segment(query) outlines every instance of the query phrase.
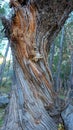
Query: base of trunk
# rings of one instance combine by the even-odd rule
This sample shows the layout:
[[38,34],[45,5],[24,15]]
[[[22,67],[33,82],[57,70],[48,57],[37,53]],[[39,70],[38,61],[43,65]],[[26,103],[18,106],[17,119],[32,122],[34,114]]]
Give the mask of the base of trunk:
[[[40,100],[36,100],[35,104],[33,101],[32,104],[28,102],[27,105],[28,106],[24,106],[20,105],[20,104],[16,95],[14,91],[12,91],[12,93],[9,105],[9,109],[7,110],[7,114],[4,125],[2,129],[3,130],[57,130],[56,124],[54,123],[53,119],[49,116],[42,103]],[[16,87],[15,85],[14,87]]]

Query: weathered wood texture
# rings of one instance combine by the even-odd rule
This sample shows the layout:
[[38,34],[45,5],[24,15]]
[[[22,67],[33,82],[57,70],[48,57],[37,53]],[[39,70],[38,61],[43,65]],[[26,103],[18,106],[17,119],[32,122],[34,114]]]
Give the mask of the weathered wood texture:
[[39,0],[41,1],[36,0],[28,2],[23,1],[28,4],[24,5],[23,6],[23,2],[21,2],[21,0],[19,2],[12,0],[11,0],[10,5],[14,10],[14,14],[10,21],[4,19],[6,18],[2,19],[4,25],[7,26],[7,22],[8,24],[9,22],[8,29],[6,28],[5,32],[9,39],[11,43],[11,47],[13,55],[14,64],[15,76],[15,83],[12,88],[12,94],[9,106],[8,115],[6,118],[5,123],[2,130],[54,130],[52,129],[57,130],[56,124],[55,124],[53,120],[48,114],[46,109],[54,107],[54,100],[56,97],[56,95],[52,87],[52,77],[49,67],[48,69],[48,64],[47,57],[50,44],[53,39],[57,34],[61,28],[68,16],[72,9],[72,1],[69,1],[69,3],[64,0],[60,1],[48,0]]

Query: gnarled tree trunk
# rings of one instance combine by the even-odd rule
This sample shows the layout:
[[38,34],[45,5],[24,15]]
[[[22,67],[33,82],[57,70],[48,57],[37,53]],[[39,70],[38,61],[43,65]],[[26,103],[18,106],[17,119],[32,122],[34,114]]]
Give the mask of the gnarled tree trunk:
[[7,23],[10,23],[7,30],[7,27],[5,31],[5,32],[11,42],[11,47],[13,56],[14,68],[14,83],[12,87],[12,91],[8,112],[5,121],[5,123],[2,129],[3,130],[54,130],[52,129],[57,130],[56,124],[55,124],[53,120],[49,115],[47,111],[47,108],[52,108],[54,105],[54,99],[56,95],[52,87],[52,76],[50,71],[48,67],[48,63],[47,59],[48,57],[48,53],[50,46],[51,42],[55,37],[61,28],[67,18],[69,13],[71,12],[73,3],[72,1],[69,1],[69,3],[64,0],[61,1],[39,0],[24,1],[24,2],[20,0],[19,2],[17,1],[11,0],[10,4],[13,8],[14,10],[14,14],[11,19],[10,21],[4,18],[2,20],[4,25],[7,26]]

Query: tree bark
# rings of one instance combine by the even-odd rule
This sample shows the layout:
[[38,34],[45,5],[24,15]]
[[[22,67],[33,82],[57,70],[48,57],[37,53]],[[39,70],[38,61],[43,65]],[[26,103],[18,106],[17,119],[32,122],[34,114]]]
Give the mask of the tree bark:
[[[54,130],[52,129],[57,130],[57,127],[53,120],[49,115],[46,109],[49,108],[53,109],[52,108],[54,105],[54,98],[56,98],[56,95],[53,89],[52,84],[52,78],[51,73],[48,67],[48,62],[47,57],[50,45],[52,40],[57,34],[61,28],[67,18],[69,13],[71,12],[73,4],[71,0],[68,4],[65,0],[63,1],[59,1],[59,2],[52,0],[53,1],[47,0],[32,0],[25,5],[24,6],[25,2],[19,1],[19,2],[12,0],[11,0],[10,4],[14,9],[14,14],[10,21],[4,18],[2,20],[4,25],[7,26],[7,23],[9,23],[9,27],[5,31],[6,34],[11,42],[11,46],[13,57],[14,68],[15,72],[14,77],[15,81],[12,87],[12,92],[9,107],[5,121],[5,123],[2,129],[3,130]],[[49,39],[49,43],[48,45],[48,41]]]

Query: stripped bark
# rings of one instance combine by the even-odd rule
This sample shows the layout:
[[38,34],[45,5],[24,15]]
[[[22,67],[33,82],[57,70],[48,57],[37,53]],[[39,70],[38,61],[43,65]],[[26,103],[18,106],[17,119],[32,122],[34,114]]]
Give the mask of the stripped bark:
[[[35,130],[57,130],[56,124],[54,122],[52,118],[48,115],[47,108],[52,108],[54,105],[54,98],[56,98],[56,95],[53,89],[52,84],[52,78],[50,70],[48,67],[48,62],[47,57],[48,53],[48,49],[51,43],[52,39],[56,36],[58,32],[61,28],[68,16],[72,9],[72,5],[71,0],[68,4],[65,0],[59,2],[52,0],[53,1],[47,0],[32,0],[29,2],[24,2],[20,0],[19,2],[12,0],[11,0],[10,4],[12,8],[13,7],[14,11],[14,15],[8,23],[10,27],[6,28],[5,32],[9,39],[11,43],[11,47],[13,55],[13,59],[15,74],[15,82],[12,87],[12,93],[8,111],[5,121],[5,123],[2,129],[3,130]],[[7,20],[4,21],[4,17],[3,22],[8,21]],[[48,42],[49,39],[49,44]]]

